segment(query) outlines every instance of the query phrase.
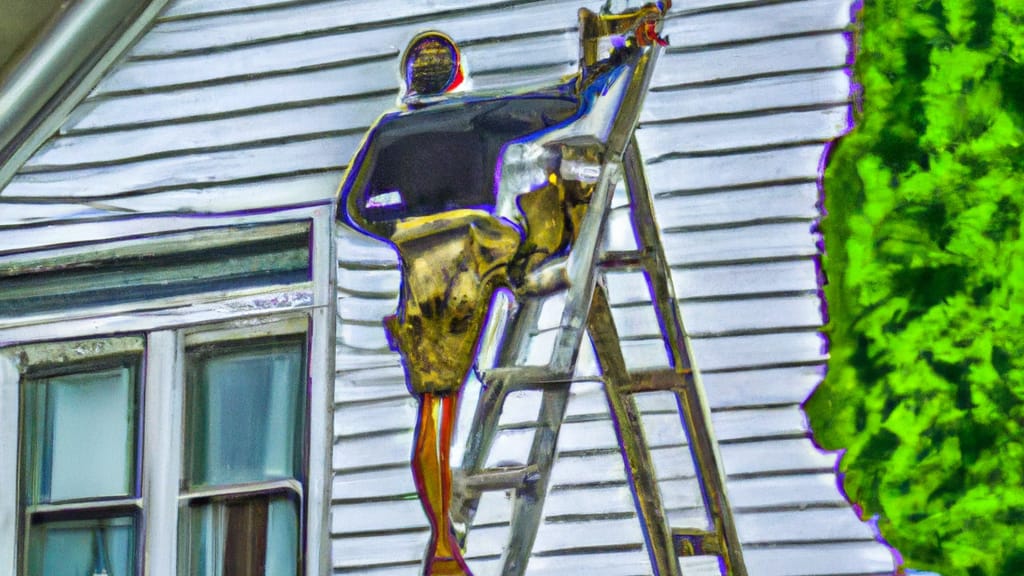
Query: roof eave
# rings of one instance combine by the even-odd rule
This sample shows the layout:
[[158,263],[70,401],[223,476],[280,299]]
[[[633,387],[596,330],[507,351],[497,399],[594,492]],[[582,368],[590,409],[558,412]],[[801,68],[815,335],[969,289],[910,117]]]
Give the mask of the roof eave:
[[45,31],[0,88],[0,192],[27,160],[61,125],[73,109],[95,86],[107,70],[149,26],[169,0],[78,0]]

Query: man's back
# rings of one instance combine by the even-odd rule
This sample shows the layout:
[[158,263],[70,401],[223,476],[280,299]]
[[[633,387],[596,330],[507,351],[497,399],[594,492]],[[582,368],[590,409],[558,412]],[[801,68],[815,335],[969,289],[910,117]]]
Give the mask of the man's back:
[[537,133],[570,119],[578,110],[578,103],[572,98],[546,97],[514,97],[442,104],[384,117],[370,136],[371,140],[362,170],[366,170],[365,189],[348,191],[356,196],[356,216],[367,223],[385,223],[408,217],[423,216],[464,208],[476,208],[491,212],[494,208],[500,156],[505,144]]

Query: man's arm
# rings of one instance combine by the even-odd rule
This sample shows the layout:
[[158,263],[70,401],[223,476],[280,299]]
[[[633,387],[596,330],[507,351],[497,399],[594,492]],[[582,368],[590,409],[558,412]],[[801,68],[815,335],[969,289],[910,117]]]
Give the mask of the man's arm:
[[371,222],[365,216],[366,201],[365,193],[376,162],[377,136],[380,128],[395,112],[385,114],[378,118],[367,132],[347,168],[338,192],[338,210],[337,219],[362,232],[383,238],[390,233],[389,227],[380,223]]

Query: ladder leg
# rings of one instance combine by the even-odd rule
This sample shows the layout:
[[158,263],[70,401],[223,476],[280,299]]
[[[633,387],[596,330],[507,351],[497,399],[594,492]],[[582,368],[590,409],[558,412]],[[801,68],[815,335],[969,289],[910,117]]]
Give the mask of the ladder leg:
[[[481,495],[479,491],[466,487],[463,480],[483,469],[498,431],[498,427],[505,395],[505,381],[498,379],[489,383],[485,382],[476,405],[467,443],[453,496],[452,511],[454,521],[462,525],[465,532],[459,536],[463,543],[471,526]],[[540,307],[534,300],[527,300],[519,305],[519,308],[513,311],[507,331],[507,340],[501,343],[498,361],[499,366],[514,363],[527,339],[530,327],[535,323]]]
[[502,556],[502,576],[521,576],[525,571],[542,518],[542,513],[552,469],[558,437],[570,394],[570,383],[565,383],[546,386],[543,393],[538,423],[528,461],[537,467],[537,479],[523,487],[516,489],[511,520],[509,543]]
[[726,496],[724,474],[714,437],[703,389],[692,368],[688,343],[670,277],[670,270],[660,241],[651,198],[645,177],[637,143],[634,137],[627,147],[624,159],[624,170],[632,208],[633,224],[645,255],[645,270],[652,293],[652,298],[676,372],[682,376],[684,384],[676,390],[684,428],[694,456],[705,506],[714,523],[715,531],[719,536],[721,550],[716,551],[724,559],[729,576],[747,576],[734,521]]
[[622,394],[619,389],[630,381],[620,347],[617,332],[603,286],[598,285],[593,298],[588,324],[605,380],[605,390],[630,485],[634,498],[655,576],[680,576],[680,570],[672,534],[654,473],[654,467],[644,434],[639,412],[632,397]]

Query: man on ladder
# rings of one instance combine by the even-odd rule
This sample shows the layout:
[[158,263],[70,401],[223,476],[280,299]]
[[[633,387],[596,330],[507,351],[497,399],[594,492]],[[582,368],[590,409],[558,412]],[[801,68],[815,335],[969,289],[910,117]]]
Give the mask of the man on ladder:
[[[460,95],[455,91],[465,79],[460,54],[452,39],[435,31],[414,37],[401,60],[405,87],[400,110],[385,115],[370,129],[341,186],[339,215],[353,227],[394,245],[399,255],[403,279],[398,312],[384,321],[391,343],[403,357],[409,389],[420,400],[412,465],[419,496],[432,529],[424,564],[423,574],[470,574],[451,522],[452,482],[449,454],[460,391],[472,365],[495,291],[508,288],[519,298],[552,277],[575,282],[582,274],[591,287],[577,292],[585,313],[573,322],[581,328],[592,292],[594,256],[616,170],[631,136],[658,47],[666,42],[659,37],[660,20],[671,3],[667,1],[617,16],[580,10],[581,72],[564,84],[532,92]],[[564,257],[582,235],[589,250],[584,272],[571,270]],[[562,344],[574,365],[582,331],[578,330]],[[526,560],[509,560],[504,573],[523,573]],[[532,547],[533,533],[517,545]],[[596,211],[592,204],[596,196],[603,205]]]

